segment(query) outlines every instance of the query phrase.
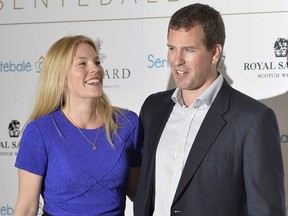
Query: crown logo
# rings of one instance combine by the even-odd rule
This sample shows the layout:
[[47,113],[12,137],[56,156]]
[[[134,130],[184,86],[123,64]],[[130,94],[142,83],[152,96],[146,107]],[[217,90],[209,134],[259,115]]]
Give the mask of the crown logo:
[[106,58],[107,60],[107,55],[101,52],[101,47],[103,43],[103,41],[99,38],[98,37],[95,41],[96,44],[98,48],[100,53],[99,52],[100,62],[103,63]]
[[20,122],[17,120],[11,120],[11,122],[10,122],[8,127],[9,135],[11,138],[18,137],[19,137],[20,133]]
[[276,42],[274,44],[274,52],[276,57],[285,57],[287,56],[288,44],[288,40],[284,38],[278,38]]

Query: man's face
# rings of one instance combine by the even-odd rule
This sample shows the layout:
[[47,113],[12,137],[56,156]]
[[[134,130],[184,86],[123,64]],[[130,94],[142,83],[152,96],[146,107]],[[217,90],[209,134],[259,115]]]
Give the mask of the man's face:
[[205,36],[202,26],[196,25],[188,31],[184,29],[174,30],[170,29],[168,35],[168,60],[170,65],[171,71],[173,75],[176,86],[182,90],[203,91],[215,80],[217,76],[217,72],[216,67],[221,53],[218,53],[218,47],[223,48],[219,45],[217,45],[210,51],[208,51],[203,41]]

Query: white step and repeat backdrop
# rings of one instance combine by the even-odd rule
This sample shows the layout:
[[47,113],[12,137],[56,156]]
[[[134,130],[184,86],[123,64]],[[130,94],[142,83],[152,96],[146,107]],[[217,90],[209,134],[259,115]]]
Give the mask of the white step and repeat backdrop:
[[[22,128],[33,105],[36,84],[41,70],[43,59],[48,48],[59,38],[69,34],[83,34],[91,37],[101,45],[100,51],[105,71],[104,89],[114,105],[128,108],[138,113],[145,98],[151,93],[173,87],[168,64],[166,58],[166,40],[169,17],[179,8],[194,2],[185,0],[50,0],[0,0],[0,120],[0,215],[13,215],[17,193],[17,171],[14,167],[20,137],[17,128]],[[227,38],[224,50],[224,61],[221,65],[220,69],[230,84],[239,90],[263,102],[274,109],[278,119],[281,132],[281,138],[285,169],[288,176],[288,57],[287,53],[288,39],[288,0],[244,0],[238,1],[220,0],[216,1],[208,0],[199,2],[211,5],[221,12],[226,26]],[[132,216],[132,203],[127,201],[126,215]],[[288,178],[286,178],[286,187],[288,192]],[[40,206],[39,215],[42,207]]]

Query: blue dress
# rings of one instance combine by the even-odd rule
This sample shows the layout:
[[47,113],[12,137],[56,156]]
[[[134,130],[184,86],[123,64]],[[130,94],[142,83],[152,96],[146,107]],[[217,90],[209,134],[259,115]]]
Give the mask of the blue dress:
[[141,148],[142,144],[138,138],[138,117],[134,112],[126,110],[121,111],[121,114],[115,119],[119,126],[118,133],[113,140],[115,147],[112,147],[107,140],[104,128],[94,129],[81,129],[84,135],[93,143],[97,130],[99,130],[98,138],[96,143],[97,147],[96,151],[93,150],[93,146],[82,136],[76,127],[69,122],[59,109],[38,119],[29,123],[23,133],[15,165],[17,168],[22,169],[35,174],[43,176],[43,183],[41,193],[44,200],[44,207],[45,211],[54,216],[102,215],[120,215],[124,214],[125,208],[127,183],[129,171],[129,167],[140,166],[141,162]]

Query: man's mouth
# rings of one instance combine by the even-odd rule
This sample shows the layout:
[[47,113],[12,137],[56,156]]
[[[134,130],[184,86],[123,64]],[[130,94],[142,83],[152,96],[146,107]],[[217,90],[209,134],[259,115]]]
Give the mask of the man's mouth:
[[176,74],[180,76],[182,76],[188,73],[189,72],[180,71],[176,71]]

